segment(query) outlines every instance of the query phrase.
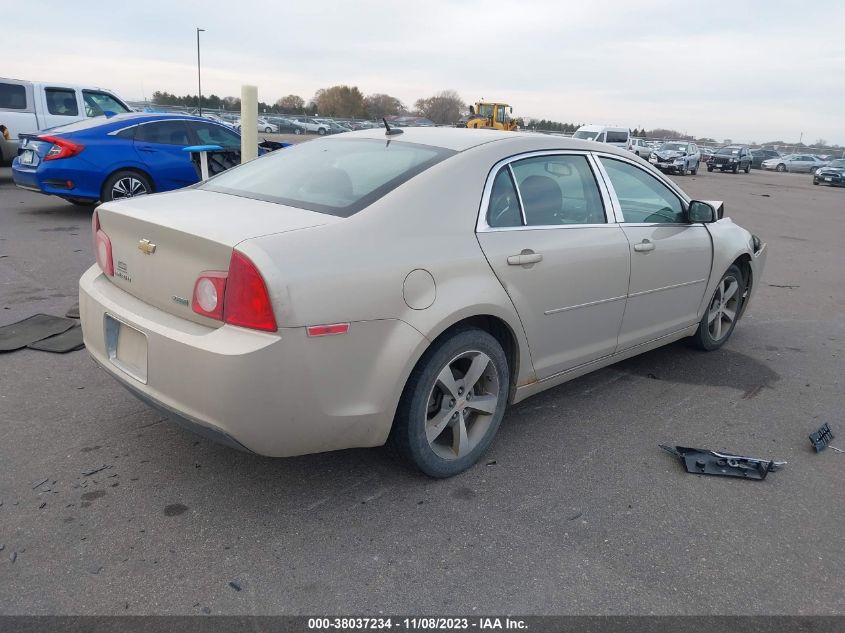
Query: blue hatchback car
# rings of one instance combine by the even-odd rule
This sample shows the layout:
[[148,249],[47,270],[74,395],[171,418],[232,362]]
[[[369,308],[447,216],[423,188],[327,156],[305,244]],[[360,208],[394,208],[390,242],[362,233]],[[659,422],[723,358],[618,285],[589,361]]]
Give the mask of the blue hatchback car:
[[216,145],[239,152],[241,140],[238,132],[211,120],[189,115],[150,113],[124,113],[107,118],[98,117],[43,131],[34,135],[21,135],[21,146],[12,166],[14,183],[23,188],[61,197],[77,204],[88,204],[180,188],[197,182],[199,177],[189,152],[183,151],[183,147],[199,145]]

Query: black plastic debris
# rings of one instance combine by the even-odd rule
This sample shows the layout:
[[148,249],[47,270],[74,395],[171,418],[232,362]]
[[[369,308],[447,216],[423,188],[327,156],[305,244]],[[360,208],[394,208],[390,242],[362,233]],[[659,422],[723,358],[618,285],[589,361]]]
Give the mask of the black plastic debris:
[[233,589],[237,592],[240,592],[242,589],[241,585],[237,582],[235,581],[231,581],[227,584]]
[[49,481],[49,478],[45,478],[36,482],[33,482],[32,488],[33,490],[40,487],[40,486]]
[[761,459],[728,453],[678,446],[674,447],[659,445],[662,449],[679,458],[688,473],[710,475],[735,477],[749,479],[761,480],[765,479],[769,472],[773,472],[783,467],[787,462]]
[[98,467],[93,468],[82,472],[81,474],[84,476],[89,476],[97,473],[110,467],[109,466],[105,464]]
[[32,343],[65,332],[77,324],[75,320],[43,314],[37,314],[18,322],[0,327],[0,352],[7,352],[21,349]]
[[79,303],[77,302],[72,306],[68,309],[65,315],[67,318],[78,319],[80,318],[79,307]]
[[828,423],[824,423],[819,429],[809,435],[809,439],[815,450],[819,452],[827,448],[830,442],[834,437]]
[[80,325],[75,325],[64,332],[29,344],[27,347],[31,349],[56,353],[66,353],[84,348],[82,329]]

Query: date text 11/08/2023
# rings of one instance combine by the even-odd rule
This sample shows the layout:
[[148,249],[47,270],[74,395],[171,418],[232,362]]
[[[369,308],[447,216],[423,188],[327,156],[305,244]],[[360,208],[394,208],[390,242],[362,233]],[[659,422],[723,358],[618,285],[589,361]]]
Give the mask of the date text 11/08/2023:
[[476,617],[472,618],[458,617],[451,618],[445,617],[349,617],[321,618],[308,618],[307,626],[308,630],[318,631],[323,630],[406,630],[410,631],[421,630],[437,631],[442,630],[523,630],[528,628],[526,622],[520,619],[493,617]]

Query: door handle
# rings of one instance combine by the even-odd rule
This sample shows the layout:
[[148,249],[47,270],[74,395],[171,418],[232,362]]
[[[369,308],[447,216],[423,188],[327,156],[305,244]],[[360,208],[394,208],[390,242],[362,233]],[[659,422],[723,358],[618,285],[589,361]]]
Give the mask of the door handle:
[[526,266],[538,263],[543,259],[542,254],[536,253],[529,249],[525,249],[520,254],[508,256],[507,261],[508,265],[519,266]]
[[655,250],[655,245],[651,241],[647,239],[643,239],[641,243],[635,244],[633,248],[637,252],[646,252]]
[[136,146],[136,147],[139,151],[148,152],[155,152],[158,150],[154,148],[147,146]]

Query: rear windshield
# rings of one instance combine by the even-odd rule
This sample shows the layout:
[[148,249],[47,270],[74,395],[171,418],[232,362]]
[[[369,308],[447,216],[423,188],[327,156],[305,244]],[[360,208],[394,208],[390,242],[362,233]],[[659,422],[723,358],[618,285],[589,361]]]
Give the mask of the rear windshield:
[[579,130],[574,133],[573,138],[587,140],[594,140],[598,135],[598,131],[593,131]]
[[607,131],[606,142],[609,143],[614,143],[627,142],[629,134],[625,132],[613,131]]
[[280,150],[223,173],[199,187],[203,189],[292,206],[342,217],[348,217],[363,209],[411,178],[455,153],[451,150],[418,144],[371,139],[329,139],[318,141],[311,141]]

